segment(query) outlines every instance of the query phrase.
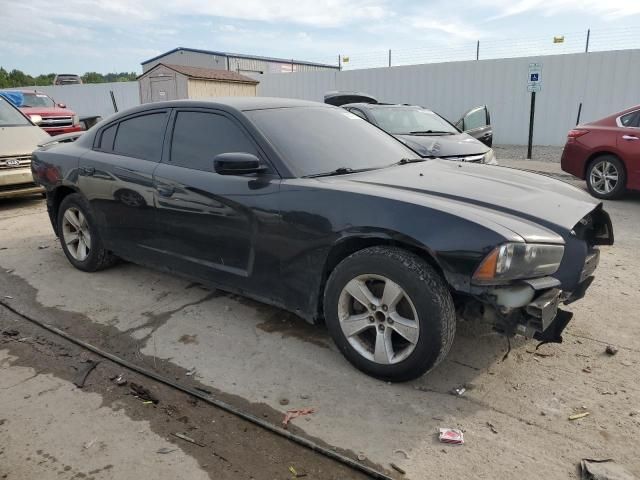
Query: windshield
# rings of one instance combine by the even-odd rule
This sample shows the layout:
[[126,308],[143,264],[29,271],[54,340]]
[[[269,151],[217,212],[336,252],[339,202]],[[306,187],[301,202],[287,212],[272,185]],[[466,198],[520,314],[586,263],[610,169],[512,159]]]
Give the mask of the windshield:
[[42,107],[51,108],[55,107],[55,102],[49,97],[45,94],[39,93],[23,93],[23,102],[21,107]]
[[2,97],[0,97],[0,127],[17,126],[21,126],[32,125],[23,114],[22,114],[15,108],[6,100]]
[[437,114],[431,111],[417,107],[406,107],[391,106],[387,107],[376,107],[369,110],[370,114],[374,117],[380,128],[394,135],[428,133],[442,133],[455,134],[459,133],[457,129]]
[[351,113],[336,107],[299,107],[295,108],[283,108],[249,111],[245,113],[268,139],[283,158],[287,164],[297,177],[321,174],[343,168],[355,170],[386,167],[408,157],[415,157],[415,153],[379,129]]

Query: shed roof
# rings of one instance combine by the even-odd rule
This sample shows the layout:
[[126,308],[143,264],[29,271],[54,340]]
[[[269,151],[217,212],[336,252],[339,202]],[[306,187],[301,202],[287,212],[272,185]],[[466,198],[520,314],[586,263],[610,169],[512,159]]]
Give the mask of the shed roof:
[[177,72],[185,75],[190,78],[197,79],[211,80],[250,84],[257,85],[259,81],[233,71],[212,69],[179,65],[159,63],[151,69],[138,77],[139,78],[147,75],[158,67],[163,66]]

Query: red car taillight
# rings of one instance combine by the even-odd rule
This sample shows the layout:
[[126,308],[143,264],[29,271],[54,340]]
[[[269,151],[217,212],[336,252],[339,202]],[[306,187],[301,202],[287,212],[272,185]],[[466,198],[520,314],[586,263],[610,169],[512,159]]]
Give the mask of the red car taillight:
[[590,132],[588,131],[590,130],[578,129],[574,129],[570,130],[567,136],[569,142],[573,141],[578,138]]

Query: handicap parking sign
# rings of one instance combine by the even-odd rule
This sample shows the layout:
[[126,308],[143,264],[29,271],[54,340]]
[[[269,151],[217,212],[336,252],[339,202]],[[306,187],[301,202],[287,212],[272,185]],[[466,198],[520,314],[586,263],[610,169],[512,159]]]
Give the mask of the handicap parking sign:
[[542,79],[542,63],[530,63],[529,66],[527,86],[529,91],[540,91],[541,87]]

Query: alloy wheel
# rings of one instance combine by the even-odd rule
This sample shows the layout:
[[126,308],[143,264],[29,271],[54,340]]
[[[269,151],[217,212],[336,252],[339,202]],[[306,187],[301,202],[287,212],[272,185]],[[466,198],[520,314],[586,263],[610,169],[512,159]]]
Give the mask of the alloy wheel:
[[62,222],[62,231],[63,239],[69,252],[74,259],[80,261],[84,261],[89,255],[91,243],[91,236],[86,217],[79,209],[72,207],[65,211]]
[[417,344],[419,335],[419,320],[414,304],[401,286],[386,277],[367,273],[354,278],[345,285],[339,298],[338,317],[343,334],[354,349],[367,360],[380,364],[395,364],[407,358],[414,350]]
[[619,173],[617,167],[611,162],[607,160],[603,160],[596,163],[591,170],[590,177],[590,183],[593,190],[602,195],[608,195],[615,189],[618,183]]

